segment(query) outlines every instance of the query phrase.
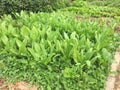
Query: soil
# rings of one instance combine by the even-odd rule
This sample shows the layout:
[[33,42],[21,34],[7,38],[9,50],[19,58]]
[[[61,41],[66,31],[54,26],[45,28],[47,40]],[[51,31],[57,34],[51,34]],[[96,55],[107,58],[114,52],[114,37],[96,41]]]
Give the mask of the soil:
[[32,86],[29,84],[23,81],[18,82],[14,84],[12,83],[5,83],[7,82],[3,79],[0,79],[0,90],[38,90],[38,87],[34,85]]
[[[106,83],[106,87],[105,90],[117,90],[116,88],[117,88],[117,86],[115,86],[116,80],[118,74],[115,74],[117,72],[117,68],[118,68],[120,62],[120,52],[116,52],[114,58],[116,59],[113,61],[113,63],[111,64],[111,72],[114,72],[109,74],[108,78]],[[119,81],[120,81],[120,80]],[[119,90],[119,89],[118,89]]]
[[115,60],[112,64],[111,66],[111,70],[112,72],[116,72],[116,74],[114,73],[115,74],[110,74],[108,77],[108,79],[106,83],[106,89],[104,90],[120,90],[120,52],[116,52],[115,55]]
[[118,74],[116,76],[115,86],[114,90],[120,90],[120,63],[117,70]]

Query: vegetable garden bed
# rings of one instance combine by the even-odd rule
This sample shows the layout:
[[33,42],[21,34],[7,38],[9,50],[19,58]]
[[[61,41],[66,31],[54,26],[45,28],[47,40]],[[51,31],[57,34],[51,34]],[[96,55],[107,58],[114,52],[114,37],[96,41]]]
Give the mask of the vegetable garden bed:
[[117,47],[116,39],[118,35],[114,33],[114,22],[108,27],[106,24],[106,22],[101,25],[97,22],[91,22],[90,20],[86,21],[79,21],[74,18],[76,18],[73,13],[63,12],[43,13],[30,13],[29,15],[22,11],[21,14],[16,14],[16,19],[12,19],[10,15],[6,16],[0,20],[0,77],[9,79],[13,82],[24,80],[33,83],[38,84],[41,89],[48,90],[103,90],[105,87],[105,83],[107,79],[107,76],[110,70],[110,65],[112,62],[116,45]]

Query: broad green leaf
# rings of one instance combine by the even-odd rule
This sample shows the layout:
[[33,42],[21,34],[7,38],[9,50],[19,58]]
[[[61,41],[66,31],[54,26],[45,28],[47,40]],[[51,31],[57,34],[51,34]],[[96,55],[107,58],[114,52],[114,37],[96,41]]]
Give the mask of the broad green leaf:
[[19,48],[19,54],[22,55],[27,56],[28,54],[26,46],[24,46],[24,44],[20,47]]
[[35,52],[40,53],[41,52],[40,45],[39,43],[35,42],[33,42],[33,46],[35,50]]
[[87,59],[86,63],[89,68],[91,66],[91,62],[88,60]]
[[27,48],[26,47],[27,43],[27,39],[24,39],[23,42],[18,39],[16,39],[16,43],[18,47],[18,51],[19,49],[18,53],[21,55],[23,55],[27,56]]
[[93,48],[91,48],[86,52],[85,57],[86,55],[86,60],[90,60],[91,58],[94,54]]
[[90,39],[87,38],[86,45],[88,49],[91,48],[91,43]]
[[45,45],[41,44],[40,45],[42,54],[46,56],[47,55],[47,51],[45,47]]
[[62,43],[59,43],[61,42],[57,40],[56,43],[56,50],[62,52],[60,53],[65,54],[63,48],[62,47]]
[[2,41],[6,46],[8,43],[8,37],[5,35],[3,35],[2,37]]
[[73,47],[73,58],[75,62],[75,63],[79,63],[80,61],[80,54],[77,48],[77,46]]
[[11,48],[10,51],[12,54],[18,55],[18,51],[14,48]]
[[65,39],[69,39],[69,37],[67,33],[65,31],[64,33],[64,37]]
[[112,56],[110,52],[105,48],[103,48],[102,51],[102,55],[105,60],[111,60],[112,58]]
[[39,39],[40,35],[39,37],[39,33],[40,33],[38,28],[34,27],[32,27],[32,30],[30,32],[30,38],[33,39],[31,40],[35,42],[35,41]]
[[21,32],[20,32],[23,37],[29,37],[29,35],[30,31],[28,27],[24,26],[21,28]]
[[19,39],[16,38],[16,43],[19,48],[21,47],[22,43]]
[[37,53],[32,49],[34,48],[28,48],[28,50],[34,58],[35,60],[39,60],[39,56],[40,58],[39,53]]
[[77,40],[76,35],[77,35],[75,31],[71,33],[73,34],[70,35],[71,38]]

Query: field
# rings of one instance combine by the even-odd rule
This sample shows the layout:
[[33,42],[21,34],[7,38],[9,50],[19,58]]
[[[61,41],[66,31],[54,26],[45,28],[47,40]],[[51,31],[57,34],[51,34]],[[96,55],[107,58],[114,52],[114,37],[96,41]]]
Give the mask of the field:
[[50,13],[46,12],[40,12],[36,13],[32,12],[28,13],[26,11],[22,11],[19,13],[14,14],[14,18],[10,15],[5,15],[1,17],[0,22],[0,78],[3,78],[11,82],[25,81],[38,86],[40,90],[104,90],[107,77],[110,72],[110,66],[114,59],[114,54],[116,50],[120,51],[118,47],[120,43],[120,12],[119,7],[120,9],[119,1],[112,3],[112,0],[98,2],[97,0],[93,2],[89,0],[89,1],[80,0],[76,0],[71,2],[69,6],[57,10]]

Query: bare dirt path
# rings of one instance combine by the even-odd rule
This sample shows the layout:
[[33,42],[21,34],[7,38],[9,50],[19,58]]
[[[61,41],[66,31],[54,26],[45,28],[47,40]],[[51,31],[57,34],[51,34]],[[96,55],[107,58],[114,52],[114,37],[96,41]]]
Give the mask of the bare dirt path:
[[120,63],[117,70],[118,73],[116,77],[115,86],[114,85],[114,90],[120,90]]
[[[120,90],[120,75],[119,73],[116,77],[115,85],[114,90]],[[118,69],[119,71],[120,69],[120,64]]]
[[120,90],[120,74],[118,73],[119,74],[114,74],[117,73],[118,70],[120,70],[120,52],[116,52],[115,55],[115,59],[111,66],[111,72],[114,72],[112,73],[108,76],[108,79],[106,83],[106,90]]

